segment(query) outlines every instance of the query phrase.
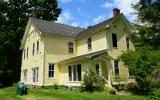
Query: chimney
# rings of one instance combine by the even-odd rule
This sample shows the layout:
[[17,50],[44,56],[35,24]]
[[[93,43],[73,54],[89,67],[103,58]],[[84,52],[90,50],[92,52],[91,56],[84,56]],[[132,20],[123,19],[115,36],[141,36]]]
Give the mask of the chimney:
[[113,11],[113,17],[115,17],[119,15],[120,14],[120,10],[118,8],[114,8]]
[[37,12],[34,8],[32,11],[32,17],[37,18]]

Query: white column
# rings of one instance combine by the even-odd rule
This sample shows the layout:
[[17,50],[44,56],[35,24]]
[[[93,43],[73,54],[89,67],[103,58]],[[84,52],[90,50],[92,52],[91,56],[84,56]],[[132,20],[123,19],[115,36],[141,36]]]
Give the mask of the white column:
[[100,60],[99,62],[99,74],[101,77],[102,73],[102,65]]
[[111,82],[110,71],[110,66],[111,68],[110,64],[109,66],[110,60],[107,60],[106,63],[108,74],[108,82],[109,86],[111,86]]

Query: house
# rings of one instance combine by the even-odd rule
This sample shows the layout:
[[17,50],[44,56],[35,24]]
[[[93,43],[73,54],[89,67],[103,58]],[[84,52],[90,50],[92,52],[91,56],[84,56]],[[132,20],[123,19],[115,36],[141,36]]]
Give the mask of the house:
[[57,23],[52,21],[47,21],[39,19],[34,18],[30,17],[21,43],[20,49],[23,50],[22,58],[21,73],[21,82],[31,85],[45,86],[54,85],[54,84],[63,85],[80,86],[83,81],[83,76],[87,71],[92,70],[103,77],[107,82],[110,87],[114,83],[114,79],[116,75],[120,76],[124,79],[129,80],[129,72],[127,67],[118,58],[123,52],[129,49],[134,50],[135,49],[133,44],[130,40],[128,35],[132,32],[132,27],[129,22],[121,12],[116,7],[113,11],[113,17],[98,24],[85,29]]

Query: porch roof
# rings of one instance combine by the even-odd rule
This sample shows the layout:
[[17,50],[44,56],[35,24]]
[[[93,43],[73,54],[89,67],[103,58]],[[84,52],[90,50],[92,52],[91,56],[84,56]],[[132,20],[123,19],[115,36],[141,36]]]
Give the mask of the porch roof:
[[95,59],[101,57],[102,58],[103,56],[103,58],[107,57],[108,58],[112,58],[108,55],[107,50],[106,48],[105,50],[103,50],[91,53],[78,56],[67,59],[59,62],[60,63],[69,63],[78,61],[90,59],[90,60]]

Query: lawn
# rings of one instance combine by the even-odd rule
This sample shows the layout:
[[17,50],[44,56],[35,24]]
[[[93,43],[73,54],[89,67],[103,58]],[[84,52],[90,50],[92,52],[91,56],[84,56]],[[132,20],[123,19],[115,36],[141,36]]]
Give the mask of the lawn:
[[106,94],[108,93],[102,92],[98,92],[90,93],[84,92],[82,93],[77,90],[69,91],[62,89],[54,90],[56,89],[50,88],[45,88],[29,89],[28,91],[28,95],[24,96],[16,96],[16,86],[11,86],[13,87],[9,87],[1,89],[0,90],[0,100],[145,100],[145,98],[141,96],[135,96],[131,95],[127,96],[109,95]]

